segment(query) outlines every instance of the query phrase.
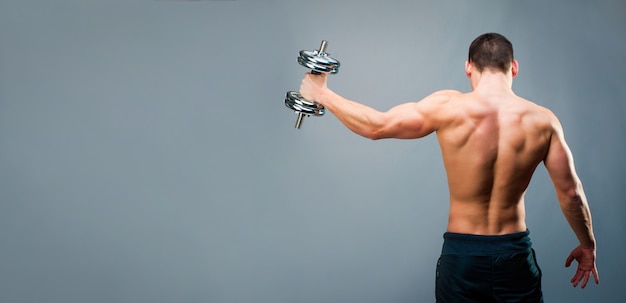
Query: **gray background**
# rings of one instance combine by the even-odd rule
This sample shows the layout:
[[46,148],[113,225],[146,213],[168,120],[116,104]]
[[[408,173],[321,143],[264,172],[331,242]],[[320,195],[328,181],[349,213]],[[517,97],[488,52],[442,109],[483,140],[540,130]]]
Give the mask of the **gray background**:
[[348,132],[332,115],[305,119],[302,130],[294,130],[295,115],[282,104],[286,90],[297,90],[305,70],[294,61],[299,49],[316,49],[323,38],[329,41],[329,52],[343,63],[339,74],[331,76],[329,86],[340,94],[382,110],[445,88],[469,91],[463,68],[469,43],[480,33],[496,31],[512,39],[521,70],[513,86],[518,94],[550,108],[561,118],[592,208],[598,243],[598,265],[602,282],[580,291],[568,283],[575,270],[563,268],[566,255],[578,244],[561,213],[545,169],[540,166],[526,196],[528,224],[544,276],[543,284],[546,302],[622,302],[624,296],[626,163],[624,159],[626,124],[626,5],[624,1],[228,1],[199,2],[161,1],[0,1],[0,7],[0,302],[430,302],[434,301],[434,270],[447,220],[446,180],[434,135],[418,141],[398,140],[370,141]]

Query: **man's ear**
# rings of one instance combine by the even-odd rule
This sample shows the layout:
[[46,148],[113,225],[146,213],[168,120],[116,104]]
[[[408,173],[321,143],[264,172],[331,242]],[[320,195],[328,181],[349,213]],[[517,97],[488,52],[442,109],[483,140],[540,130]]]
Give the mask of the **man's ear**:
[[512,75],[513,79],[518,73],[519,69],[519,65],[517,60],[513,60],[511,67]]
[[468,61],[466,61],[465,64],[465,72],[467,77],[470,78],[471,78],[471,75],[473,68],[472,64]]

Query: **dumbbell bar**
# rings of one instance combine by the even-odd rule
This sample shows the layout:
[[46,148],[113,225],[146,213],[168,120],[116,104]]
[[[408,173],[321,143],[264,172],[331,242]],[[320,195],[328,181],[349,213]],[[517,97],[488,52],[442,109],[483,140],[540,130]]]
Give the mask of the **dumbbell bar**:
[[[331,57],[326,53],[327,41],[323,40],[319,50],[310,51],[304,50],[300,51],[298,59],[298,63],[303,66],[310,69],[312,74],[319,74],[323,73],[332,74],[337,74],[340,65],[339,61]],[[316,116],[320,116],[324,115],[325,111],[324,107],[320,104],[314,101],[310,101],[303,98],[298,91],[290,91],[286,93],[285,101],[285,105],[296,112],[298,116],[295,127],[299,129],[301,127],[304,117],[312,115]]]

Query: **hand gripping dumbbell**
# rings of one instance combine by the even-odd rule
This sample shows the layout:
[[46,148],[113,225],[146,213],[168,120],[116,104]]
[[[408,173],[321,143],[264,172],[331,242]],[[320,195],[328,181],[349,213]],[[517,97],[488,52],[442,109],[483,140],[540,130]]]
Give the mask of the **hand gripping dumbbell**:
[[[340,65],[339,61],[331,57],[326,53],[327,41],[323,40],[321,43],[319,50],[309,51],[305,50],[301,50],[298,59],[298,63],[303,66],[310,69],[312,74],[320,74],[325,73],[336,74]],[[285,101],[285,105],[289,108],[295,111],[298,115],[295,127],[299,129],[301,127],[304,117],[312,115],[317,116],[322,116],[325,112],[325,108],[320,104],[314,101],[310,101],[303,98],[298,91],[290,91],[286,93]]]

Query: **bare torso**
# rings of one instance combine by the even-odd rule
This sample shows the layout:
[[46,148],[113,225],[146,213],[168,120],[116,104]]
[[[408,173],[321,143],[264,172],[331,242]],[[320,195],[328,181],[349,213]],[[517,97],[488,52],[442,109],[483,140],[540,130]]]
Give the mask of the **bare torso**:
[[357,134],[374,140],[387,138],[410,139],[422,138],[436,131],[448,178],[450,197],[450,209],[447,231],[467,234],[488,235],[499,235],[525,231],[524,193],[538,164],[543,162],[553,183],[562,211],[581,244],[568,255],[566,267],[574,260],[580,262],[576,274],[571,281],[575,287],[580,281],[585,286],[591,274],[599,282],[595,261],[596,245],[591,222],[591,216],[581,183],[575,172],[572,155],[565,141],[561,125],[555,115],[547,109],[516,96],[512,90],[512,79],[518,74],[518,63],[514,60],[508,70],[488,68],[481,71],[471,62],[465,63],[465,71],[473,91],[464,95],[456,91],[438,91],[417,102],[409,102],[395,106],[383,113],[363,104],[346,99],[326,87],[327,75],[306,74],[300,88],[301,95],[308,100],[316,100],[330,111],[348,128]]
[[450,98],[445,107],[447,119],[437,133],[447,174],[450,193],[450,209],[447,231],[470,234],[492,235],[512,233],[526,230],[524,202],[524,194],[535,168],[544,158],[548,148],[552,131],[550,118],[542,108],[509,92],[486,94],[475,91],[467,94],[449,93]]

